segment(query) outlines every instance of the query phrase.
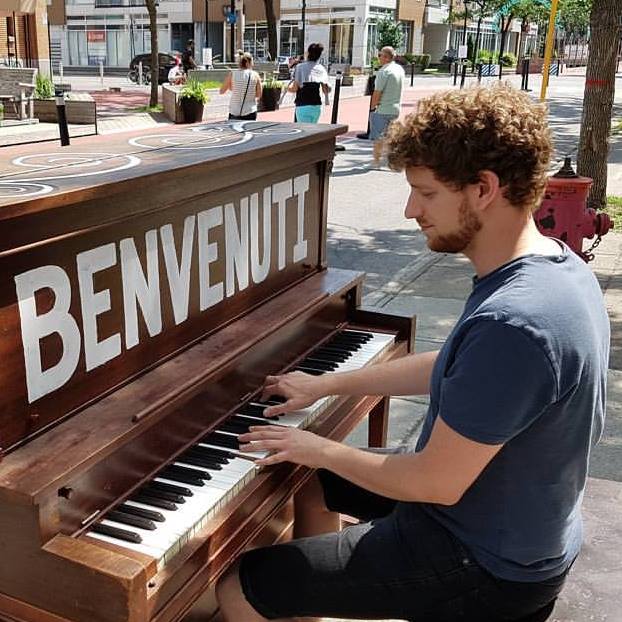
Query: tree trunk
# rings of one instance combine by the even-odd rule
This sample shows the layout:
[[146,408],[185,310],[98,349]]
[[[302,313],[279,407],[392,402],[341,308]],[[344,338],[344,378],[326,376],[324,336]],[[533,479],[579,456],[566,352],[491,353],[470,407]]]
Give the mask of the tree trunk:
[[158,52],[157,25],[157,13],[155,0],[144,0],[149,14],[151,49],[151,89],[149,106],[153,107],[157,106],[158,102],[159,73]]
[[477,26],[475,42],[474,47],[474,55],[472,67],[472,72],[473,72],[477,63],[477,59],[479,48],[479,44],[481,29],[481,25],[483,18],[480,16],[478,19]]
[[587,206],[597,209],[606,207],[607,165],[613,104],[615,88],[616,54],[620,33],[619,0],[594,0],[591,13],[590,26],[591,33],[584,96],[584,100],[577,162],[578,174],[590,177],[594,180]]
[[270,55],[273,61],[276,61],[278,53],[277,26],[273,0],[264,0],[265,11],[267,23],[268,45]]

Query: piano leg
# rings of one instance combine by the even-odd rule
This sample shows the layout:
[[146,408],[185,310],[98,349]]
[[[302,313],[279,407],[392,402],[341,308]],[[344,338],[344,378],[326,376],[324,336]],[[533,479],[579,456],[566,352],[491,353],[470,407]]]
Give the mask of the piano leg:
[[368,443],[369,447],[386,447],[387,438],[390,397],[386,396],[369,412]]

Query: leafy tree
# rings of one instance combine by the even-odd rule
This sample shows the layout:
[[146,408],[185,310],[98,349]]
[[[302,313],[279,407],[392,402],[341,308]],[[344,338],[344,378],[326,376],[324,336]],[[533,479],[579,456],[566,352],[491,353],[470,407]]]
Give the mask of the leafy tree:
[[597,209],[606,207],[607,165],[615,88],[616,57],[620,36],[620,23],[619,0],[593,0],[590,19],[590,48],[587,67],[581,127],[577,161],[578,174],[592,177],[594,181],[588,201],[589,206]]
[[587,35],[590,19],[590,13],[592,6],[592,0],[560,0],[558,22],[566,34],[572,36],[583,36]]
[[[264,0],[264,5],[267,24],[268,46],[271,59],[275,61],[278,55],[277,34],[277,23],[274,6],[274,0]],[[302,49],[300,53],[305,52]],[[304,41],[302,45],[304,49]]]
[[378,49],[387,46],[393,47],[396,50],[401,47],[404,39],[402,27],[400,23],[390,18],[380,18],[377,23],[377,45]]
[[536,22],[541,31],[545,29],[549,15],[550,8],[541,0],[518,0],[515,6],[514,13],[516,18],[521,20],[521,30],[517,47],[515,52],[519,58],[523,56],[523,50],[526,37],[529,31],[530,24]]
[[149,21],[151,48],[151,89],[149,106],[154,107],[158,105],[159,68],[158,55],[157,15],[157,4],[158,0],[145,0],[145,5],[147,9],[149,17]]

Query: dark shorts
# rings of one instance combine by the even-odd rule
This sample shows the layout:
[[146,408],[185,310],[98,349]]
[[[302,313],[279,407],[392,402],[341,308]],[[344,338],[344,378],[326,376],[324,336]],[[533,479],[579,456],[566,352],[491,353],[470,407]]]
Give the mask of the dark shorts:
[[[497,579],[478,566],[467,549],[449,532],[424,511],[422,504],[402,504],[369,492],[327,471],[318,471],[328,509],[356,517],[366,522],[346,528],[340,532],[302,539],[250,551],[241,556],[240,582],[247,601],[263,616],[270,619],[298,616],[335,617],[373,619],[401,619],[419,622],[497,622],[515,620],[540,609],[556,598],[563,584],[566,575],[540,583],[517,583]],[[408,512],[399,510],[408,505]]]

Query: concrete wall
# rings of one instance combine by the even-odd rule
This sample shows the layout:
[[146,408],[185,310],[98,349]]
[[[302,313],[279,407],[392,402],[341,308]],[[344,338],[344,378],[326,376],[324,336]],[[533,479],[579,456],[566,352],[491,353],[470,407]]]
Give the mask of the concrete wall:
[[423,53],[430,54],[432,63],[439,62],[444,53],[449,47],[449,24],[428,24],[424,30],[424,40]]

